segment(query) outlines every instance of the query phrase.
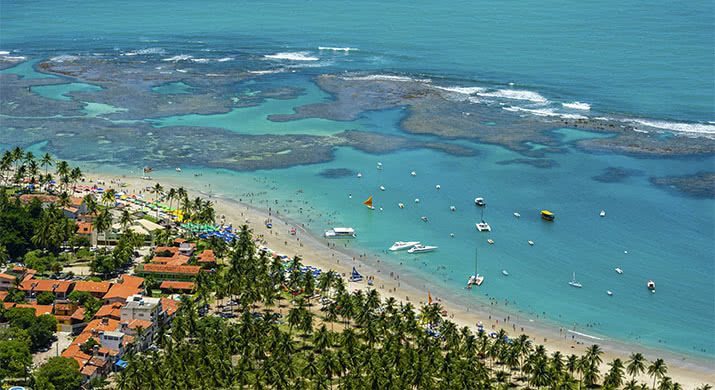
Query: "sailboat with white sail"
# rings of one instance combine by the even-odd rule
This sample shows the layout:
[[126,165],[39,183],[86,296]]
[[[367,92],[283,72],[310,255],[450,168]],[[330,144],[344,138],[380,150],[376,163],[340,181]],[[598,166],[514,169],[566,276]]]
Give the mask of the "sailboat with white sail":
[[569,283],[570,286],[577,288],[582,288],[582,284],[576,280],[575,273],[575,271],[572,276],[572,279]]

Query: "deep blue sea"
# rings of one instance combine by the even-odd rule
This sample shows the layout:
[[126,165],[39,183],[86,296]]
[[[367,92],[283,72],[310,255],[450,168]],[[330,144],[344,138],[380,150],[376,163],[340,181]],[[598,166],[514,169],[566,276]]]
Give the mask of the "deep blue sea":
[[[499,146],[470,144],[481,152],[477,157],[457,157],[427,150],[405,151],[377,156],[346,148],[338,149],[333,162],[277,170],[239,173],[186,167],[184,173],[205,172],[198,185],[217,194],[238,198],[249,192],[271,192],[255,202],[262,206],[273,200],[307,202],[302,213],[294,207],[285,214],[308,225],[316,234],[334,225],[351,225],[359,231],[358,247],[397,264],[464,299],[481,300],[483,295],[509,300],[513,308],[529,315],[544,314],[550,320],[590,334],[710,358],[715,358],[715,202],[711,199],[697,199],[650,185],[649,176],[681,175],[714,170],[715,158],[637,158],[614,154],[581,152],[572,141],[601,135],[572,129],[554,129],[569,152],[550,156],[559,166],[544,169],[521,165],[501,165],[496,162],[522,157]],[[541,105],[540,109],[563,109],[562,104],[578,102],[603,115],[625,115],[688,131],[712,131],[715,118],[714,2],[710,1],[493,2],[451,1],[376,2],[213,1],[209,3],[189,1],[55,2],[0,2],[0,51],[37,60],[62,55],[155,55],[163,57],[226,58],[244,55],[267,56],[270,64],[291,67],[296,73],[265,77],[267,82],[304,88],[306,92],[295,100],[268,100],[264,104],[219,115],[190,115],[153,120],[156,127],[174,124],[221,127],[248,134],[336,133],[349,128],[405,135],[398,123],[406,113],[400,110],[366,112],[352,123],[313,119],[282,123],[268,122],[266,115],[291,112],[293,107],[331,98],[310,82],[313,75],[346,71],[397,74],[443,81],[450,86],[487,86],[518,102]],[[418,240],[441,247],[437,252],[419,257],[381,253],[396,240]],[[488,279],[479,292],[466,295],[462,287],[473,266],[474,246],[480,247],[480,270]],[[60,86],[33,87],[34,92],[51,99],[69,99],[65,92],[97,88],[77,83]],[[491,234],[477,234],[473,224],[481,217],[473,202],[474,196],[484,196],[488,203],[484,216],[494,228]],[[611,166],[639,173],[614,184],[592,179]],[[349,168],[364,175],[328,179],[318,174],[327,168]],[[541,207],[558,211],[557,223],[544,224],[537,215]],[[155,93],[190,93],[190,86],[175,84]],[[6,71],[37,78],[31,66],[24,64]],[[380,210],[369,212],[359,203],[371,194]],[[658,281],[657,295],[648,293],[644,284],[649,278]],[[584,287],[576,290],[567,285],[574,271]],[[102,115],[106,107],[90,104],[87,115]],[[605,219],[597,216],[601,209],[608,211]],[[624,275],[615,274],[614,267],[622,267]]]

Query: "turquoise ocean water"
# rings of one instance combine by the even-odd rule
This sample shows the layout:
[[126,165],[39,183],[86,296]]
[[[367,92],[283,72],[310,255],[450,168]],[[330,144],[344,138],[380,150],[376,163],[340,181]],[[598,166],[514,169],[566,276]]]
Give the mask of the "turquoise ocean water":
[[[527,317],[539,314],[556,323],[608,339],[617,339],[713,359],[715,355],[715,260],[715,202],[711,199],[697,199],[651,186],[648,177],[712,171],[715,158],[636,158],[614,154],[581,152],[571,141],[600,135],[568,129],[553,130],[569,152],[550,156],[559,165],[548,169],[496,163],[522,156],[497,146],[468,144],[479,150],[478,157],[455,157],[428,150],[404,151],[379,156],[341,147],[330,163],[245,173],[186,167],[183,176],[202,170],[198,185],[216,194],[246,200],[245,193],[270,193],[251,199],[259,206],[292,201],[286,216],[306,224],[315,234],[334,225],[352,225],[359,231],[358,247],[423,278],[465,302],[484,302],[484,295],[504,300]],[[151,120],[155,126],[182,125],[213,126],[250,134],[335,133],[350,128],[405,135],[399,126],[402,110],[371,111],[350,122],[311,119],[277,124],[266,120],[268,114],[290,113],[295,106],[330,98],[309,81],[314,74],[352,70],[379,73],[390,72],[442,80],[451,85],[480,85],[518,92],[530,102],[546,101],[553,107],[576,101],[588,103],[593,111],[653,120],[687,122],[690,130],[714,119],[712,1],[628,3],[611,1],[595,3],[551,2],[435,2],[421,1],[406,3],[361,2],[215,1],[208,5],[185,1],[164,2],[130,1],[113,4],[72,1],[0,2],[0,50],[34,59],[69,54],[120,55],[147,49],[159,56],[187,55],[216,58],[282,53],[316,58],[312,61],[274,60],[273,64],[295,66],[293,75],[266,76],[266,83],[306,88],[306,93],[294,100],[269,100],[257,107],[237,109],[226,115],[190,115]],[[429,255],[383,254],[393,241],[415,239],[441,247]],[[63,86],[32,87],[34,92],[50,99],[69,99],[67,92],[96,90],[91,85],[70,83]],[[474,246],[480,248],[480,271],[488,278],[480,290],[467,293],[461,288],[472,269]],[[642,172],[614,184],[592,179],[609,166]],[[483,195],[488,203],[484,216],[494,228],[491,234],[477,234],[473,224],[481,217],[472,200]],[[364,175],[326,179],[318,173],[328,168],[347,168]],[[155,88],[155,93],[191,93],[190,86],[178,84]],[[555,209],[558,222],[546,225],[537,217],[540,208]],[[31,66],[24,64],[6,71],[37,78]],[[370,194],[383,210],[369,211],[359,205]],[[101,115],[113,109],[104,105],[88,105],[86,115]],[[658,294],[648,294],[644,283],[651,278],[658,282]],[[568,287],[572,272],[576,272],[583,289]],[[357,50],[319,50],[319,46]],[[622,267],[624,275],[615,274],[613,267]],[[601,209],[607,210],[607,218],[597,216]],[[374,169],[379,160],[385,169]]]

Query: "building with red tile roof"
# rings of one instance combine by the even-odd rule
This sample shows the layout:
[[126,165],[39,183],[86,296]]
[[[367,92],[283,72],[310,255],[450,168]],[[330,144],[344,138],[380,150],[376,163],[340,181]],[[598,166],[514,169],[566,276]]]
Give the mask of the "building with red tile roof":
[[137,270],[137,274],[144,276],[151,275],[160,280],[192,280],[197,276],[201,269],[201,266],[183,265],[172,265],[154,264],[151,263],[140,265]]
[[37,199],[44,205],[52,204],[56,203],[59,199],[58,197],[53,195],[39,194],[24,194],[19,196],[19,200],[24,204],[27,204],[31,202],[35,199]]
[[168,280],[161,283],[159,288],[165,293],[179,292],[180,293],[191,293],[194,289],[195,286],[193,282],[173,281],[168,281]]
[[214,267],[216,264],[216,258],[213,250],[209,249],[207,249],[203,251],[197,256],[197,263],[202,266],[209,267]]
[[73,291],[87,292],[98,298],[101,298],[107,294],[113,284],[105,281],[100,282],[88,281],[77,281],[74,285]]
[[30,278],[31,279],[24,279],[19,288],[20,290],[25,292],[30,298],[34,298],[38,294],[44,292],[50,292],[54,294],[57,299],[65,299],[73,287],[74,282],[63,280],[51,280]]
[[16,281],[16,276],[8,274],[2,273],[0,273],[0,291],[4,291],[12,289],[15,285]]
[[139,294],[143,291],[142,287],[144,282],[143,278],[130,275],[122,275],[118,283],[113,284],[107,293],[103,297],[105,303],[116,303],[114,302],[124,303],[129,296]]
[[32,303],[33,304],[26,304],[10,302],[4,302],[3,304],[6,309],[19,308],[29,308],[35,310],[35,316],[40,316],[44,314],[52,314],[53,309],[53,305],[40,305]]
[[104,305],[95,313],[94,318],[100,319],[105,317],[117,320],[120,320],[120,310],[123,304],[119,302],[116,302]]

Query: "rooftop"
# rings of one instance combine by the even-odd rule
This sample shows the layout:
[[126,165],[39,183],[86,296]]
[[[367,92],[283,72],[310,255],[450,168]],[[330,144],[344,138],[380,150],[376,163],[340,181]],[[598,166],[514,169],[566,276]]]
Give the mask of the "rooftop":
[[25,279],[21,284],[19,289],[23,291],[45,292],[62,293],[67,293],[73,285],[73,282],[62,280],[54,280],[36,279]]
[[111,287],[111,283],[103,281],[104,282],[82,281],[75,282],[74,291],[81,291],[93,293],[100,293],[105,294],[109,291]]
[[194,288],[194,283],[192,282],[170,281],[163,281],[160,286],[160,289],[166,289],[179,290],[192,291]]
[[197,266],[185,265],[173,265],[151,264],[143,264],[143,271],[149,273],[179,274],[196,275],[201,271],[201,267]]

